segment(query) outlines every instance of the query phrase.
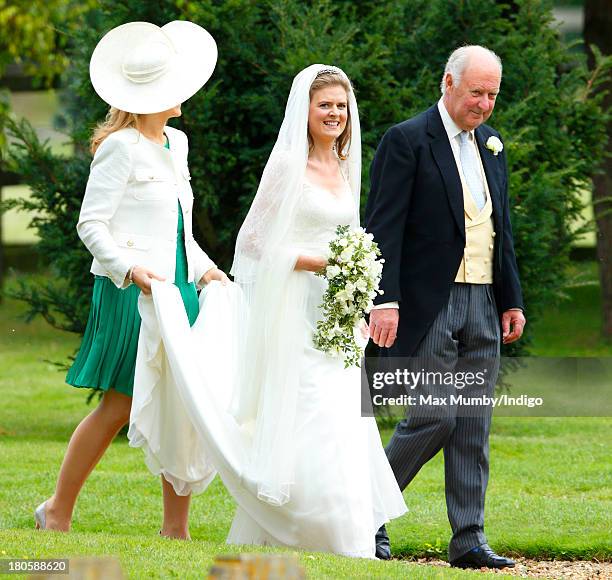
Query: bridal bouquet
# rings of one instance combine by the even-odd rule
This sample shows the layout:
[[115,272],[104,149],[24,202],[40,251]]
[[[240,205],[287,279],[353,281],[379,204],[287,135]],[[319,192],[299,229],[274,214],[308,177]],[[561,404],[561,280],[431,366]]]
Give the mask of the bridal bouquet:
[[328,287],[320,307],[323,312],[323,319],[317,322],[317,330],[314,336],[314,346],[324,352],[337,356],[344,354],[345,368],[354,365],[359,366],[363,350],[356,340],[355,332],[359,324],[366,324],[362,317],[373,307],[373,299],[384,292],[378,288],[382,273],[384,259],[377,259],[380,255],[380,251],[372,235],[367,233],[360,227],[352,229],[348,226],[338,226],[336,231],[337,237],[330,242],[330,253],[326,269],[316,274],[327,279]]

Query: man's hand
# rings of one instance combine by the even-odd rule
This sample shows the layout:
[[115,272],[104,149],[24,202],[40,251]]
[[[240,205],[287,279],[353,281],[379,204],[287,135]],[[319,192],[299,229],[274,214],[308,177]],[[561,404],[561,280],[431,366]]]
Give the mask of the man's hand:
[[132,282],[138,286],[145,295],[151,295],[151,282],[153,279],[161,281],[165,281],[165,278],[159,276],[147,268],[140,266],[134,266],[132,270],[132,274],[131,278]]
[[381,347],[391,348],[396,338],[399,319],[399,310],[396,308],[371,309],[370,316],[370,335],[374,343]]
[[207,271],[201,278],[201,282],[206,285],[212,281],[215,280],[219,281],[224,287],[229,281],[229,279],[225,273],[221,270],[215,267]]
[[502,333],[503,344],[509,344],[516,341],[522,336],[525,324],[526,324],[526,318],[521,310],[508,310],[502,314]]

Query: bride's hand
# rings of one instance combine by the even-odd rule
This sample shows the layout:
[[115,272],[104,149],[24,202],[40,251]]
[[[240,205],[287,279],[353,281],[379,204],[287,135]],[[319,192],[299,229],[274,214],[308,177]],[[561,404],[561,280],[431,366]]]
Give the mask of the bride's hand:
[[297,271],[299,270],[315,272],[323,271],[327,267],[328,261],[326,257],[322,256],[314,256],[300,255],[297,261],[294,269]]
[[362,318],[358,323],[358,328],[362,336],[365,340],[369,340],[370,336],[369,327],[365,320],[365,319]]
[[225,286],[229,281],[229,279],[225,273],[221,270],[217,268],[211,268],[202,276],[201,281],[206,285],[214,280],[221,282],[221,284]]

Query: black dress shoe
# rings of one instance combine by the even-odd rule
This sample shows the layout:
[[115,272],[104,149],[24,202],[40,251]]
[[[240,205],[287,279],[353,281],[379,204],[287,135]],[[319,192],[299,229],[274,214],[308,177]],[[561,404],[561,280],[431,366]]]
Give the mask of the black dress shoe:
[[385,560],[389,560],[391,557],[390,541],[386,531],[385,525],[382,525],[377,532],[375,536],[376,544],[376,550],[375,554],[378,559]]
[[488,544],[482,544],[456,559],[450,562],[450,566],[461,568],[480,568],[484,567],[493,568],[514,567],[516,563],[512,560],[498,555],[492,550]]

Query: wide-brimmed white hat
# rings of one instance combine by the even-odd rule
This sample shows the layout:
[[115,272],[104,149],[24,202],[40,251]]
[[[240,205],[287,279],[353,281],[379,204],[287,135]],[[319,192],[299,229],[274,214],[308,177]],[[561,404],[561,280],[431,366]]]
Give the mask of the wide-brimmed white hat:
[[189,21],[174,21],[160,27],[147,22],[132,22],[117,27],[108,32],[100,41],[93,52],[90,63],[90,76],[93,87],[100,97],[110,105],[124,111],[134,113],[157,113],[171,108],[189,99],[205,84],[212,74],[217,60],[217,47],[214,39],[205,29]]

